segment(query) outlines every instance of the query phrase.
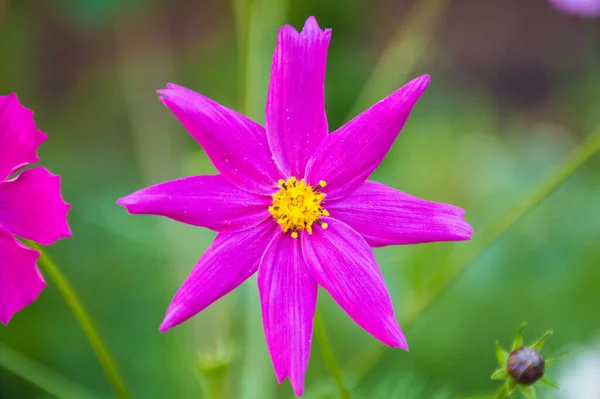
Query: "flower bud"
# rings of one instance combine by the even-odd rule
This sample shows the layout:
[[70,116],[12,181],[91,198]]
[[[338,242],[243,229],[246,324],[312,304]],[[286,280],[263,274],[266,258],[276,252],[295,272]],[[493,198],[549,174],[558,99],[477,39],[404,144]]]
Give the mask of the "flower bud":
[[507,371],[519,384],[528,385],[534,384],[538,380],[544,376],[545,362],[537,350],[526,346],[524,346],[510,353],[507,364]]

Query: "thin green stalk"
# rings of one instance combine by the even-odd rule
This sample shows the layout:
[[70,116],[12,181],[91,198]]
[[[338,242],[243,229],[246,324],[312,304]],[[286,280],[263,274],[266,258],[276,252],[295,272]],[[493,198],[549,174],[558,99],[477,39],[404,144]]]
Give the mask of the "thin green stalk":
[[[418,317],[441,297],[445,292],[472,263],[479,256],[501,236],[518,222],[530,213],[593,156],[600,151],[600,128],[598,128],[583,144],[569,155],[556,172],[544,180],[520,201],[514,205],[491,222],[478,233],[468,247],[466,251],[454,252],[450,255],[447,265],[441,268],[435,279],[423,290],[424,294],[414,302],[410,308],[409,315],[403,323],[404,329],[409,329]],[[366,358],[357,360],[354,364],[358,364],[362,367],[357,374],[358,380],[366,375],[370,370],[387,352],[389,348],[385,347]]]
[[546,199],[576,171],[600,150],[600,127],[582,145],[571,153],[554,174],[546,178],[525,197],[495,219],[477,235],[466,251],[454,252],[449,259],[448,265],[441,270],[426,290],[426,294],[414,303],[408,317],[407,323],[411,325],[421,313],[443,294],[450,284],[466,270],[469,265],[493,243],[508,230],[532,211]]
[[208,399],[219,399],[223,398],[223,386],[227,367],[223,368],[215,368],[211,370],[206,370],[203,374],[202,382],[203,388],[205,395]]
[[504,399],[506,396],[506,391],[504,385],[502,385],[498,390],[492,397],[492,399]]
[[221,399],[222,397],[222,388],[223,380],[222,378],[217,381],[218,380],[213,380],[210,382],[209,395],[208,397],[211,399]]
[[337,384],[339,391],[339,395],[341,399],[350,399],[350,392],[346,387],[343,380],[343,376],[332,349],[323,323],[319,313],[317,310],[314,320],[314,327],[316,339],[319,344],[321,354],[324,359],[327,369]]
[[463,397],[460,399],[502,399],[506,398],[505,390],[505,386],[503,385],[493,394],[486,394],[471,396]]
[[201,380],[206,397],[210,399],[221,399],[223,396],[225,379],[233,360],[233,354],[230,347],[226,345],[223,341],[218,341],[214,348],[214,352],[210,353],[205,353],[201,358],[199,364],[199,369],[201,373]]
[[[485,394],[470,396],[460,397],[460,399],[503,399],[505,398],[504,391],[504,386],[502,386],[501,389],[493,394]],[[498,395],[502,395],[503,396],[498,396]]]
[[12,348],[0,343],[0,366],[12,373],[24,379],[48,393],[62,399],[98,399],[99,395],[94,394],[47,367],[42,365],[22,354]]
[[27,245],[39,252],[40,256],[38,264],[46,273],[54,283],[73,314],[79,323],[82,330],[86,336],[112,386],[117,398],[126,399],[130,397],[113,359],[108,349],[94,325],[83,304],[70,283],[58,267],[52,260],[42,247],[31,241],[25,241]]
[[446,0],[424,0],[415,2],[405,21],[390,40],[378,61],[365,85],[354,104],[347,119],[351,118],[386,95],[389,89],[398,87],[405,83],[409,76],[422,58],[445,12],[450,2]]
[[237,47],[238,79],[239,90],[238,91],[238,105],[240,110],[246,111],[247,105],[246,92],[247,86],[245,83],[247,79],[248,67],[249,59],[247,58],[250,45],[248,42],[249,38],[249,25],[253,0],[232,0],[232,8],[234,15]]
[[[242,90],[242,111],[245,115],[258,122],[264,121],[265,107],[269,81],[269,76],[273,52],[276,44],[277,30],[286,22],[289,5],[287,0],[241,0],[237,0],[237,4],[241,7],[235,9],[237,24],[246,21],[237,27],[240,48],[239,53],[244,63],[240,76],[243,76],[244,83],[240,86]],[[246,36],[241,32],[245,28]]]
[[[277,38],[276,31],[286,22],[288,10],[288,0],[233,0],[234,19],[236,23],[238,54],[240,64],[240,111],[257,122],[263,121],[268,87],[271,61]],[[263,336],[256,279],[252,278],[244,293],[245,297],[245,330],[242,374],[239,392],[240,399],[266,399],[274,396],[274,387],[270,364]]]

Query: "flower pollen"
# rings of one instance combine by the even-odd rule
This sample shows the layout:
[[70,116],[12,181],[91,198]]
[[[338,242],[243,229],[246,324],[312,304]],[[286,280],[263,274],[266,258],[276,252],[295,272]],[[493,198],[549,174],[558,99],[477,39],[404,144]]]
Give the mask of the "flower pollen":
[[329,226],[318,219],[322,216],[329,216],[329,212],[321,207],[321,203],[326,195],[325,193],[319,193],[318,190],[326,186],[326,182],[322,181],[314,188],[303,179],[298,181],[296,177],[292,177],[285,181],[281,178],[278,182],[281,189],[272,195],[273,199],[273,204],[268,209],[270,213],[277,221],[284,232],[291,230],[291,234],[292,238],[298,238],[298,231],[306,230],[308,234],[312,234],[312,227],[313,223],[317,223],[324,229]]

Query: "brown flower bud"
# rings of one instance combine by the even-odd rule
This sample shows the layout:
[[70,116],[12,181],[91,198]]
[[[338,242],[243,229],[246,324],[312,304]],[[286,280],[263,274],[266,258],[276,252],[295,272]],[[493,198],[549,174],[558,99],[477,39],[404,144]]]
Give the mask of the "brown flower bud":
[[544,359],[540,355],[538,351],[529,347],[524,346],[510,353],[507,364],[507,371],[519,384],[530,385],[534,383],[544,375],[545,363]]

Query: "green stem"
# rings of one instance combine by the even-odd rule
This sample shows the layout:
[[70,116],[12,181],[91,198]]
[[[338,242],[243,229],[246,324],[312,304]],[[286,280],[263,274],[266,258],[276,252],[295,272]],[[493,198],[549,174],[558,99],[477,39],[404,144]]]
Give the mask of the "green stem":
[[315,335],[320,347],[321,355],[323,356],[327,369],[337,384],[339,391],[339,395],[341,399],[350,399],[350,393],[344,384],[342,373],[341,371],[329,342],[326,331],[318,311],[317,309],[314,320],[314,325]]
[[250,39],[249,34],[250,30],[249,25],[251,21],[251,12],[253,4],[253,0],[232,0],[232,7],[234,15],[236,36],[237,52],[238,76],[238,84],[239,88],[238,95],[238,107],[243,113],[248,110],[246,94],[247,86],[247,76],[249,65],[248,53],[250,45],[247,41]]
[[[270,66],[277,35],[273,33],[286,22],[290,0],[233,0],[233,10],[235,15],[239,63],[240,67],[239,75],[240,83],[240,112],[258,122],[264,120],[265,101],[267,96]],[[265,399],[275,396],[272,382],[272,372],[269,374],[270,363],[265,346],[260,317],[260,303],[255,278],[252,284],[248,285],[245,293],[245,325],[244,352],[239,395],[239,399]]]
[[[548,197],[575,172],[600,150],[600,128],[598,128],[580,147],[572,152],[557,170],[557,172],[545,179],[525,197],[495,219],[480,232],[468,247],[468,251],[454,252],[450,255],[447,266],[441,267],[435,278],[423,292],[425,293],[410,308],[409,315],[402,324],[405,329],[409,329],[417,318],[428,308],[437,301],[448,288],[472,263],[482,253],[517,222],[526,216]],[[359,359],[354,363],[362,366],[358,373],[358,380],[368,373],[371,368],[390,350],[386,347],[363,359]]]
[[504,385],[502,385],[498,390],[492,397],[492,399],[502,399],[506,398],[506,390]]
[[207,398],[212,399],[221,399],[223,396],[223,385],[226,369],[220,370],[212,370],[204,373],[204,389]]
[[111,355],[78,296],[70,283],[42,247],[31,241],[25,241],[26,244],[40,253],[38,264],[54,282],[57,288],[73,314],[77,320],[82,330],[86,336],[112,386],[117,398],[126,399],[130,397],[113,359]]
[[221,399],[222,395],[222,379],[218,379],[220,380],[211,380],[210,384],[209,393],[209,398],[212,399]]
[[429,44],[450,2],[446,0],[423,0],[414,3],[406,19],[388,43],[361,92],[358,96],[347,119],[359,114],[363,110],[386,95],[390,87],[395,88],[404,84],[422,57],[426,49],[430,48]]
[[493,394],[485,394],[473,396],[461,397],[461,399],[505,399],[506,397],[505,386],[503,385]]
[[576,171],[600,150],[600,128],[588,138],[584,144],[572,152],[553,175],[546,178],[525,197],[495,219],[481,231],[479,235],[468,247],[467,251],[453,253],[449,259],[447,267],[442,268],[441,272],[436,274],[436,278],[425,291],[427,293],[414,305],[406,323],[411,325],[417,317],[440,297],[454,280],[461,275],[474,260],[502,235],[519,221],[530,213],[547,198]]
[[225,353],[221,350],[224,348],[217,346],[217,351],[201,360],[199,366],[202,378],[201,381],[207,398],[212,399],[219,399],[223,397],[224,380],[231,364],[232,358],[230,353]]
[[100,397],[90,392],[45,366],[44,366],[25,356],[12,348],[0,343],[0,366],[12,373],[28,381],[46,392],[59,398],[68,399],[96,399]]

